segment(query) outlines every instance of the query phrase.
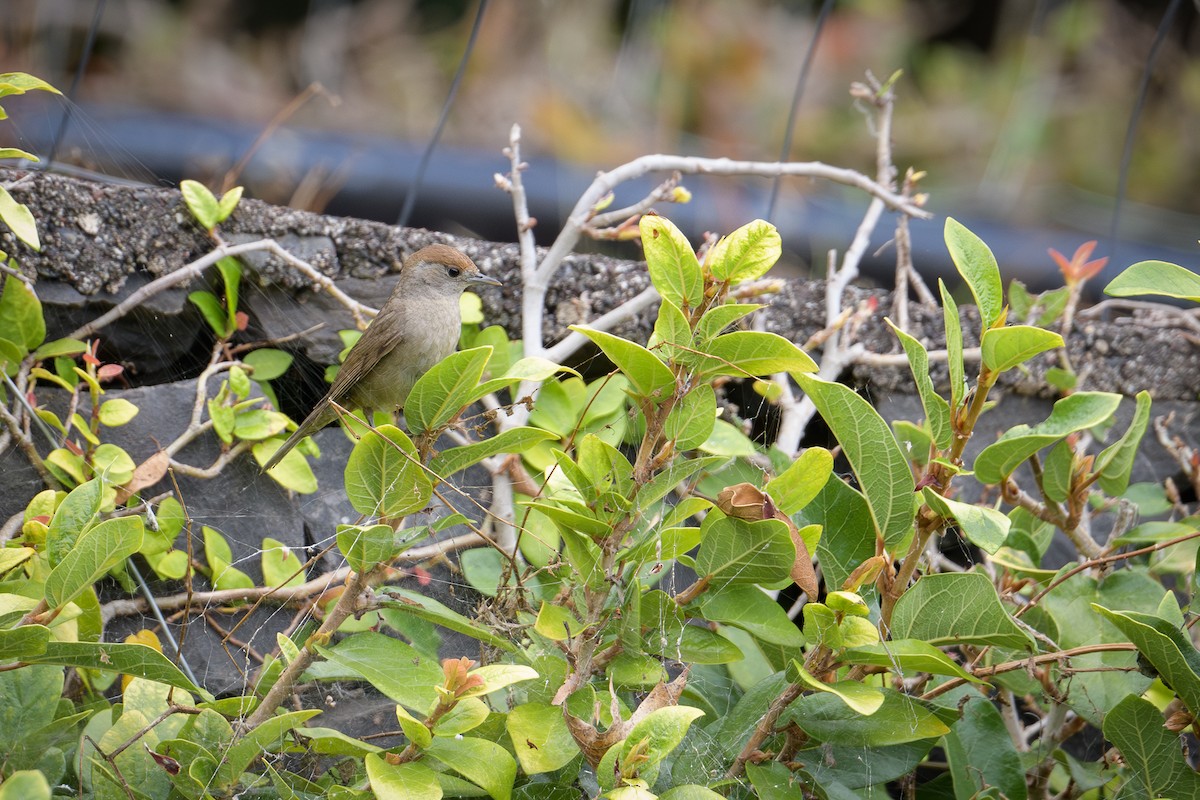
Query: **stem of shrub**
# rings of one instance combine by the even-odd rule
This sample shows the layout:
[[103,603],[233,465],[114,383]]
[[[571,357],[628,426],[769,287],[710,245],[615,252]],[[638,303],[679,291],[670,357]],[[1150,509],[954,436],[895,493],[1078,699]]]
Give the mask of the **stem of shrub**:
[[303,673],[318,657],[314,644],[327,642],[333,634],[355,611],[359,603],[360,595],[369,588],[373,577],[381,572],[381,567],[377,566],[367,573],[353,573],[347,582],[346,588],[316,633],[305,642],[298,655],[284,670],[257,708],[245,721],[246,730],[253,729],[270,718],[278,707],[293,690]]

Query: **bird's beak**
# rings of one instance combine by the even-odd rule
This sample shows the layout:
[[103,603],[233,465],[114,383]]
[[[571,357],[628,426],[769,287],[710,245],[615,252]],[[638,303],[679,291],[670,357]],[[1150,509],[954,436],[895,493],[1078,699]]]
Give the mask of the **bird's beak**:
[[469,278],[469,282],[473,284],[480,284],[494,286],[503,286],[502,282],[492,277],[480,273],[472,276]]

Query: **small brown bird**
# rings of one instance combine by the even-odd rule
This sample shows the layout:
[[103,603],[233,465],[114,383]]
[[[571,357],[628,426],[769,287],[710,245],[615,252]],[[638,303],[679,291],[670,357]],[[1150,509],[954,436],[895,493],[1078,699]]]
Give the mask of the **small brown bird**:
[[459,250],[443,244],[435,244],[420,249],[405,260],[399,279],[384,306],[345,358],[329,391],[298,428],[262,467],[263,471],[271,469],[302,439],[322,428],[338,416],[330,403],[363,409],[369,421],[371,410],[393,411],[402,407],[411,389],[420,376],[455,350],[461,331],[459,296],[468,286],[479,284],[500,286],[500,281],[482,274],[471,260]]

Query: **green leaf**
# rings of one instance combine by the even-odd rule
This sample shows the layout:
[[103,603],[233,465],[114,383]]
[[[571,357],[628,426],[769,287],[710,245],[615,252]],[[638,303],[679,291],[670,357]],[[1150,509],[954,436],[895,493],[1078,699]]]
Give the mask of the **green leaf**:
[[980,312],[984,329],[989,329],[1001,318],[1004,308],[1003,289],[999,269],[994,255],[985,243],[955,219],[948,217],[944,229],[944,237],[950,255],[958,271],[970,288]]
[[[527,357],[519,360],[507,367],[503,375],[483,382],[471,392],[469,402],[474,403],[486,395],[521,382],[539,383],[548,379],[559,372],[567,372],[578,377],[578,373],[568,367],[561,366],[541,357]],[[487,364],[494,370],[499,368],[498,364],[502,360],[501,351],[496,350]],[[508,344],[506,337],[503,341]]]
[[693,388],[677,402],[668,415],[664,423],[664,433],[667,438],[674,441],[676,451],[684,451],[694,449],[705,443],[711,435],[716,422],[717,408],[715,393],[711,385],[707,383],[701,383]]
[[705,350],[704,356],[700,356],[700,370],[704,375],[761,376],[782,372],[793,373],[817,372],[817,367],[811,358],[792,342],[777,334],[755,331],[735,331],[716,337]]
[[696,336],[699,341],[704,343],[719,335],[728,327],[737,321],[763,307],[761,304],[729,302],[722,305],[716,306],[706,311],[699,321],[696,326]]
[[46,550],[51,568],[58,565],[68,553],[74,549],[79,538],[88,527],[93,524],[103,504],[104,491],[102,481],[92,480],[80,485],[70,492],[58,507],[51,521],[46,537]]
[[494,647],[509,651],[515,648],[508,640],[496,635],[484,627],[476,624],[432,598],[426,597],[419,593],[392,586],[380,588],[380,599],[385,607],[401,611],[427,621],[476,639]]
[[242,266],[236,258],[226,256],[218,260],[216,266],[223,279],[227,330],[231,336],[237,329],[236,311],[238,307],[239,297],[239,287],[242,274]]
[[98,416],[101,424],[110,427],[116,427],[124,425],[131,421],[139,412],[138,407],[127,400],[120,398],[104,401],[100,407]]
[[1105,492],[1113,496],[1122,495],[1128,489],[1130,477],[1139,446],[1148,424],[1151,407],[1151,398],[1149,392],[1143,390],[1136,395],[1136,407],[1133,418],[1127,430],[1119,440],[1101,452],[1094,463],[1093,472],[1099,475],[1098,483]]
[[413,432],[435,430],[448,422],[471,402],[471,395],[479,384],[487,362],[493,351],[492,347],[487,346],[453,353],[429,370],[416,381],[404,404],[405,420]]
[[437,454],[430,462],[428,470],[443,479],[498,453],[522,453],[540,442],[557,438],[553,433],[533,427],[519,427],[506,430],[497,435],[476,443],[446,449]]
[[811,447],[806,449],[782,472],[767,483],[765,490],[780,511],[789,516],[799,511],[810,503],[820,492],[832,475],[833,457],[829,450],[819,447]]
[[958,710],[961,717],[945,737],[946,754],[957,795],[964,797],[978,797],[980,792],[990,787],[998,789],[1007,800],[1023,800],[1027,797],[1026,776],[1022,761],[999,711],[989,700],[973,692],[964,692]]
[[41,161],[38,157],[28,152],[18,148],[8,147],[0,147],[0,159],[12,159],[19,158],[36,162]]
[[50,608],[60,608],[72,600],[110,570],[140,549],[143,537],[143,520],[139,517],[131,516],[108,519],[86,530],[78,539],[72,548],[46,578],[45,587],[45,598]]
[[1063,439],[1052,447],[1043,462],[1042,485],[1047,497],[1057,502],[1065,502],[1070,491],[1071,474],[1075,463],[1075,455],[1074,450],[1069,440]]
[[680,308],[694,309],[703,303],[703,279],[700,266],[693,249],[685,237],[674,224],[664,217],[652,215],[643,215],[639,223],[642,243],[648,271],[652,282],[660,295]]
[[272,380],[281,376],[291,365],[294,359],[292,355],[284,351],[270,348],[262,348],[247,353],[241,361],[250,368],[252,378],[257,381],[263,381]]
[[506,716],[505,726],[521,768],[528,775],[550,772],[563,768],[578,756],[580,752],[566,725],[561,708],[547,703],[525,703],[510,710]]
[[389,698],[420,714],[426,714],[438,697],[433,687],[443,682],[442,670],[435,659],[425,658],[413,647],[397,639],[375,632],[365,632],[351,635],[333,647],[317,646],[318,652],[327,659],[352,674],[360,676]]
[[938,448],[944,450],[949,448],[953,434],[949,403],[936,391],[929,373],[929,364],[927,351],[919,341],[897,327],[890,319],[886,319],[903,346],[918,390],[927,423]]
[[377,754],[368,754],[365,759],[366,773],[376,800],[440,800],[443,796],[443,791],[437,780],[436,773],[428,766],[418,761],[395,765],[391,764]]
[[96,447],[92,457],[92,464],[95,474],[104,478],[108,484],[120,486],[125,484],[132,478],[136,465],[126,451],[116,445],[106,442]]
[[[316,478],[308,461],[298,449],[292,449],[273,467],[266,473],[284,487],[301,494],[314,494],[318,488]],[[260,466],[264,465],[283,444],[282,439],[271,439],[254,444],[251,451],[256,461]]]
[[238,780],[251,763],[265,752],[280,752],[285,744],[285,739],[291,731],[301,726],[305,722],[321,712],[313,709],[279,714],[265,721],[241,737],[226,752],[217,772],[217,785],[231,785]]
[[0,185],[0,220],[6,224],[18,238],[36,252],[41,249],[34,217],[27,206],[16,201],[4,187]]
[[205,554],[214,587],[219,589],[250,588],[255,585],[248,575],[231,566],[232,552],[223,535],[218,531],[207,526],[202,526]]
[[791,682],[801,684],[814,691],[826,693],[837,697],[848,707],[862,716],[871,716],[883,706],[885,698],[880,689],[855,681],[843,681],[831,684],[822,682],[810,674],[799,661],[792,659],[788,667],[787,676]]
[[0,295],[0,328],[3,332],[2,338],[12,342],[21,349],[21,356],[36,349],[44,341],[46,331],[41,303],[33,290],[22,281],[12,276],[5,275],[4,280],[3,291]]
[[966,538],[993,556],[1006,541],[1011,523],[1010,519],[1002,513],[992,508],[961,502],[941,496],[931,487],[924,487],[923,494],[925,501],[934,511],[944,518],[953,519]]
[[762,641],[784,647],[798,648],[804,645],[804,636],[782,607],[761,589],[752,585],[729,585],[718,591],[709,591],[702,598],[701,613],[706,620],[733,626],[746,631]]
[[1103,720],[1103,733],[1120,751],[1138,786],[1137,792],[1126,792],[1121,796],[1153,798],[1200,798],[1200,779],[1183,757],[1179,735],[1164,728],[1162,713],[1150,702],[1138,696],[1128,696],[1115,706]]
[[667,298],[663,298],[655,324],[651,340],[648,345],[652,351],[657,351],[665,360],[687,362],[693,360],[694,355],[687,350],[681,350],[673,345],[679,345],[685,348],[691,348],[693,343],[693,334],[687,318],[681,310]]
[[345,471],[345,487],[350,504],[360,513],[391,518],[400,517],[425,507],[432,495],[432,483],[418,459],[415,447],[405,433],[393,425],[383,425],[365,435],[355,446],[349,457]]
[[211,699],[210,695],[191,681],[168,659],[159,651],[146,645],[102,642],[63,642],[50,640],[44,652],[24,659],[27,663],[50,664],[67,667],[110,671],[130,675],[181,689]]
[[51,800],[51,789],[43,773],[37,770],[22,770],[13,773],[0,784],[0,800]]
[[225,221],[233,212],[236,208],[243,194],[243,187],[237,186],[232,188],[223,194],[219,202],[216,217],[216,221],[218,224]]
[[87,344],[77,339],[62,338],[40,345],[33,355],[39,360],[68,356],[79,355],[87,351]]
[[552,641],[564,641],[578,635],[584,627],[567,608],[543,601],[534,624],[534,630],[541,635]]
[[394,541],[395,533],[389,525],[379,524],[370,526],[338,525],[336,541],[348,564],[356,572],[362,574],[370,571],[376,565],[390,559],[395,551]]
[[213,293],[202,290],[191,292],[188,296],[188,300],[194,304],[201,312],[207,323],[219,338],[226,338],[232,334],[233,330],[229,324],[225,310],[220,301]]
[[910,467],[889,427],[868,402],[844,385],[824,381],[809,375],[799,375],[797,379],[841,444],[862,489],[877,533],[891,552],[902,552],[913,535],[915,482]]
[[1174,625],[1157,616],[1134,611],[1113,611],[1093,602],[1092,608],[1110,621],[1137,647],[1139,652],[1152,664],[1164,683],[1174,691],[1194,715],[1200,707],[1200,654],[1187,636]]
[[453,738],[435,737],[424,753],[485,790],[495,800],[510,800],[518,766],[513,757],[500,745],[486,740],[472,737]]
[[863,496],[836,476],[829,479],[815,498],[795,515],[796,525],[816,524],[821,526],[823,531],[816,553],[828,586],[840,588],[853,571],[865,561],[875,555],[875,535],[869,508]]
[[894,609],[890,634],[895,639],[919,639],[936,646],[963,643],[978,645],[991,645],[1019,650],[1034,650],[1034,643],[1030,635],[1013,620],[1002,605],[994,586],[986,576],[973,572],[952,574],[930,574],[921,578],[900,597]]
[[623,773],[626,768],[617,765],[624,765],[631,753],[636,752],[640,755],[635,768],[638,775],[651,783],[659,765],[682,742],[693,722],[705,714],[701,709],[687,706],[675,705],[656,709],[633,726],[624,740],[606,753],[596,771],[597,778],[602,788],[610,788],[615,785],[615,776],[618,771]]
[[268,537],[263,539],[261,556],[264,585],[283,588],[303,585],[307,578],[301,560],[286,544],[272,538]]
[[705,261],[714,279],[733,283],[756,279],[767,273],[778,260],[782,252],[781,238],[775,226],[762,220],[754,220],[722,238],[710,250]]
[[752,441],[740,430],[728,422],[717,418],[709,438],[697,449],[713,455],[728,457],[754,457],[757,452]]
[[20,368],[20,364],[26,354],[21,346],[14,342],[4,338],[0,338],[0,366],[2,366],[4,374],[10,377],[16,376]]
[[735,583],[769,583],[787,578],[795,559],[795,548],[786,524],[778,520],[769,519],[752,522],[725,516],[714,510],[707,515],[701,527],[702,541],[696,557],[695,571],[701,576],[709,579],[710,590]]
[[847,706],[843,700],[827,692],[821,692],[802,697],[784,712],[780,723],[794,722],[813,739],[831,744],[866,747],[893,745],[941,736],[950,730],[943,722],[923,705],[909,697],[889,689],[882,689],[883,703],[875,713],[868,717]]
[[570,329],[585,336],[597,345],[601,350],[625,375],[638,395],[661,402],[669,395],[675,381],[670,369],[651,352],[642,346],[611,334],[584,326],[574,325]]
[[1023,462],[1039,450],[1064,438],[1069,434],[1099,425],[1109,419],[1120,403],[1120,394],[1097,392],[1078,392],[1057,401],[1047,419],[1032,428],[1020,425],[1009,430],[996,442],[984,448],[976,458],[973,466],[977,479],[983,484],[998,484],[1006,478]]
[[234,420],[233,434],[237,439],[245,441],[261,441],[284,432],[288,423],[287,417],[279,412],[256,408],[252,408],[237,413]]
[[218,202],[214,195],[207,187],[193,180],[188,179],[181,182],[180,188],[184,201],[195,219],[207,230],[211,231],[218,223],[220,211]]
[[960,316],[956,303],[940,277],[938,283],[943,306],[944,326],[946,343],[948,371],[950,376],[951,408],[955,409],[959,407],[963,399],[965,384],[965,374],[963,356],[963,339]]
[[34,656],[45,652],[50,633],[46,626],[30,624],[6,630],[0,630],[0,662],[19,660],[25,660],[29,656]]
[[989,329],[983,333],[981,348],[983,364],[990,370],[997,373],[1004,372],[1025,362],[1034,356],[1051,349],[1064,346],[1062,338],[1059,334],[1041,328],[1020,325]]
[[915,639],[896,639],[889,641],[847,649],[842,655],[844,662],[852,664],[865,664],[889,668],[906,678],[922,672],[959,678],[977,683],[983,683],[967,672],[942,651],[924,641]]
[[1108,284],[1104,292],[1112,296],[1123,297],[1142,295],[1157,295],[1189,300],[1195,303],[1200,303],[1200,277],[1193,272],[1173,263],[1154,260],[1137,262],[1129,267]]

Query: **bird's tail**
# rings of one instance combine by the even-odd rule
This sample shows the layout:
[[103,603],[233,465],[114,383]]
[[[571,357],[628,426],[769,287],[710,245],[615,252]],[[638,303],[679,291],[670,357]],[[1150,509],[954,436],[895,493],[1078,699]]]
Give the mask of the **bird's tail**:
[[271,457],[261,468],[261,472],[266,472],[278,464],[290,450],[304,438],[315,433],[334,419],[336,415],[332,410],[328,402],[322,402],[309,414],[298,428],[274,453]]

